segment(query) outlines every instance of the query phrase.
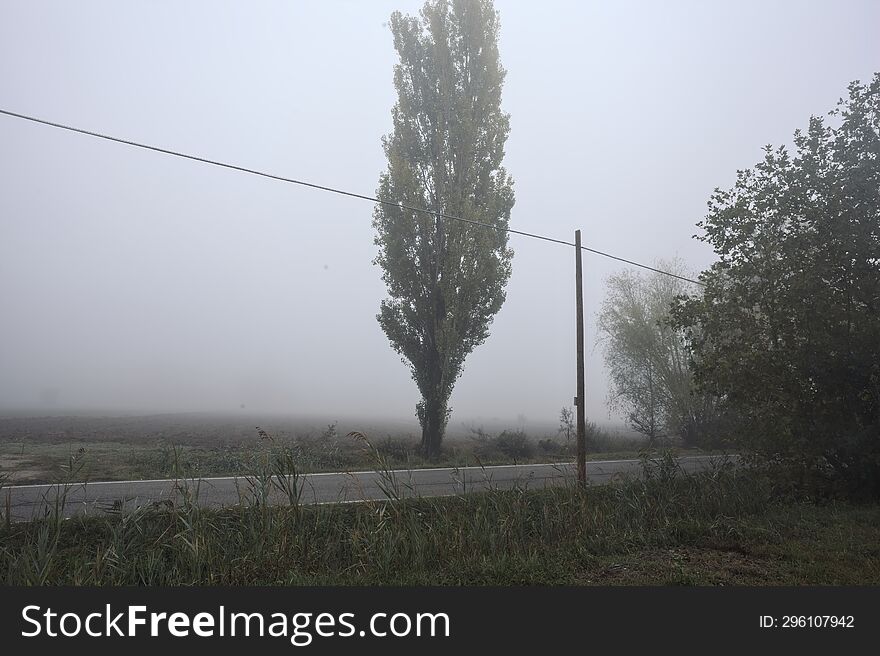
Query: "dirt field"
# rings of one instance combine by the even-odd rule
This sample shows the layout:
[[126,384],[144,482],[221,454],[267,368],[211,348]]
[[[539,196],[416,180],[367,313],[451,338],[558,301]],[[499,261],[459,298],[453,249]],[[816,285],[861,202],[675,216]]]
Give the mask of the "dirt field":
[[26,417],[0,416],[0,442],[19,441],[48,443],[67,442],[132,442],[167,441],[182,445],[212,447],[238,444],[256,437],[255,426],[259,425],[268,431],[276,433],[279,438],[318,433],[327,427],[315,419],[220,415],[194,414],[165,414],[138,416],[60,416]]

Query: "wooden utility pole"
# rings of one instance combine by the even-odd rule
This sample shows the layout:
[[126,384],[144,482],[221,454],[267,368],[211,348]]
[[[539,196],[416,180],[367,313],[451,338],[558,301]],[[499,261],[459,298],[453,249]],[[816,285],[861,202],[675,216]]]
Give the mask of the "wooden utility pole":
[[583,303],[581,231],[576,229],[575,234],[576,264],[576,327],[577,361],[577,395],[575,399],[577,412],[577,465],[578,485],[586,488],[586,447],[585,424],[585,375],[584,352],[584,326]]

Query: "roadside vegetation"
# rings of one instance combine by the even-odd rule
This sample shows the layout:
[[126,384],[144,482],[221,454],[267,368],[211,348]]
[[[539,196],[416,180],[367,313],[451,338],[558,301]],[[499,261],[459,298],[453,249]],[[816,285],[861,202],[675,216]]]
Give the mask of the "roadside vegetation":
[[[198,584],[265,585],[664,584],[880,584],[880,506],[806,502],[771,487],[764,473],[725,465],[697,474],[682,474],[670,454],[644,461],[644,478],[583,491],[572,486],[540,490],[517,489],[441,498],[402,499],[386,458],[374,448],[372,455],[385,480],[387,501],[309,506],[300,503],[301,482],[289,449],[268,446],[260,452],[259,465],[241,489],[241,504],[221,510],[204,510],[197,505],[198,482],[180,478],[178,501],[156,503],[129,513],[63,519],[64,489],[62,485],[37,520],[0,526],[0,578],[6,585],[193,585]],[[269,495],[281,493],[284,505],[268,505]]]
[[[28,435],[17,426],[29,424],[21,419],[6,431],[9,436],[0,441],[0,472],[9,475],[8,484],[54,483],[66,477],[65,469],[71,456],[78,455],[82,464],[80,471],[84,481],[136,480],[162,479],[180,475],[191,477],[244,476],[255,468],[260,438],[252,423],[247,434],[241,427],[191,423],[167,435],[155,435],[175,423],[146,419],[116,431],[99,419],[78,418],[63,435],[44,430]],[[575,453],[575,434],[570,412],[564,408],[558,432],[532,435],[521,429],[489,431],[477,426],[446,441],[438,458],[431,460],[425,457],[418,438],[412,435],[385,434],[375,440],[375,447],[394,468],[451,467],[573,461]],[[374,464],[371,456],[345,435],[335,421],[317,430],[295,430],[290,426],[266,424],[265,429],[292,452],[301,473],[371,470]],[[648,442],[639,436],[617,434],[590,424],[587,431],[589,459],[637,458]],[[666,443],[681,454],[704,453],[698,450],[682,448]],[[66,424],[59,418],[51,427]]]

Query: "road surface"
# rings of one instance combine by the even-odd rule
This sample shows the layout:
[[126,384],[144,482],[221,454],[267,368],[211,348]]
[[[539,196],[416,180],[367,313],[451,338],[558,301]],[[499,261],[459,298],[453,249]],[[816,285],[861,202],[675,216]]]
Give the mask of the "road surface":
[[[386,499],[390,493],[400,496],[444,496],[491,489],[509,489],[515,487],[539,488],[573,483],[577,471],[572,463],[499,466],[397,470],[385,475],[375,472],[320,473],[301,475],[298,481],[302,503],[331,503]],[[74,483],[67,485],[26,485],[5,487],[0,490],[4,514],[8,511],[13,521],[28,520],[45,514],[63,496],[65,517],[78,513],[99,514],[110,511],[131,510],[144,505],[181,503],[188,492],[203,507],[229,506],[252,500],[259,491],[259,482],[246,476],[194,479]],[[639,475],[642,470],[640,460],[605,460],[586,463],[589,484],[604,484],[620,478]],[[681,468],[690,472],[708,468],[719,457],[707,456],[693,456],[676,459]],[[285,503],[288,498],[272,487],[269,498],[272,503]]]

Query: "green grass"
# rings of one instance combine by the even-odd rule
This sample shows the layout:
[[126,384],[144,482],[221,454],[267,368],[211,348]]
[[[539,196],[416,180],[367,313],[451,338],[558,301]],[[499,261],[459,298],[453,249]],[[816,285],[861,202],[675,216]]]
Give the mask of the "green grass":
[[[83,452],[82,476],[89,481],[167,479],[177,472],[190,477],[209,477],[242,475],[253,469],[258,444],[256,439],[238,443],[206,444],[173,443],[163,440],[123,441],[103,440],[20,440],[0,443],[0,472],[9,474],[10,480],[18,484],[53,483],[65,477],[64,468],[72,455]],[[376,447],[394,468],[453,467],[574,461],[573,445],[554,442],[558,450],[548,451],[532,441],[526,453],[504,453],[491,442],[484,443],[474,440],[449,440],[440,459],[431,462],[420,455],[417,442],[411,439],[387,437],[376,441]],[[373,457],[352,439],[334,435],[324,438],[290,439],[284,441],[294,452],[300,470],[305,473],[368,470],[373,467]],[[587,455],[589,460],[639,458],[639,445],[636,441],[611,441]],[[680,449],[677,454],[706,453]]]
[[[817,505],[774,499],[768,483],[753,472],[722,468],[691,476],[677,475],[669,458],[649,466],[647,479],[582,491],[572,487],[537,490],[492,491],[466,496],[304,507],[289,488],[290,505],[275,507],[262,504],[263,492],[283,479],[268,476],[273,473],[292,473],[288,451],[285,460],[264,458],[248,503],[221,511],[207,511],[194,504],[192,487],[176,507],[146,507],[132,514],[62,519],[56,508],[44,519],[0,528],[0,579],[9,584],[88,585],[182,585],[205,584],[252,585],[353,585],[680,584],[689,585],[880,584],[880,506],[837,504]],[[388,465],[387,457],[377,454],[380,472]]]
[[[337,421],[323,424],[268,418],[268,424],[255,417],[200,416],[149,416],[139,417],[0,417],[0,472],[16,484],[53,483],[66,477],[64,469],[72,455],[81,458],[81,475],[89,481],[134,480],[169,478],[176,472],[189,477],[241,476],[254,468],[261,441],[253,423],[263,424],[275,441],[289,446],[301,471],[307,473],[370,470],[374,465],[373,453],[345,434],[351,429],[361,429],[351,420],[341,429]],[[574,461],[575,441],[552,431],[528,436],[521,428],[492,432],[475,427],[446,436],[440,458],[431,462],[421,456],[418,439],[413,433],[391,432],[378,428],[369,432],[378,452],[395,468],[453,467]],[[588,459],[638,458],[647,441],[635,436],[587,425]],[[680,454],[705,452],[679,449]]]

